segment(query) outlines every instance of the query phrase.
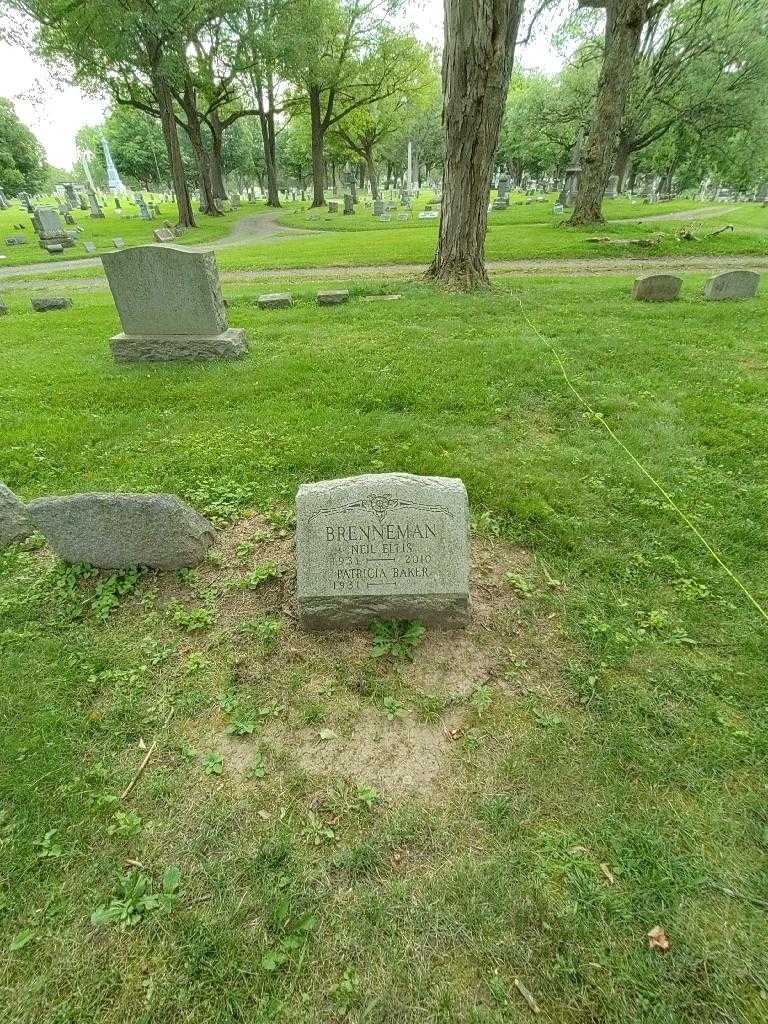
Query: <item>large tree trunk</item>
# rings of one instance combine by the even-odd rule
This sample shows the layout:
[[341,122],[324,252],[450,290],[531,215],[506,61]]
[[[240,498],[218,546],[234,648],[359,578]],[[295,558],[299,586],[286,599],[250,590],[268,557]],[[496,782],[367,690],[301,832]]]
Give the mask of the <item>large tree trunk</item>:
[[200,117],[198,112],[194,90],[188,79],[185,83],[184,91],[180,98],[180,102],[186,116],[185,128],[195,155],[200,177],[201,203],[201,208],[203,212],[211,216],[222,216],[221,212],[217,206],[213,191],[209,158],[204,145]]
[[580,6],[606,6],[606,21],[604,55],[597,87],[597,97],[588,139],[582,154],[582,173],[572,215],[568,223],[572,225],[585,225],[603,222],[602,209],[603,196],[615,157],[619,133],[630,87],[642,30],[647,17],[648,0],[580,0]]
[[224,129],[219,118],[217,111],[212,111],[209,118],[209,125],[211,133],[211,146],[210,163],[212,188],[215,198],[224,200],[228,198],[223,179],[222,158]]
[[324,206],[325,202],[324,193],[324,162],[323,153],[325,129],[323,125],[320,88],[312,85],[308,90],[311,120],[312,180],[313,178],[313,200],[311,206],[315,208]]
[[270,110],[263,111],[259,110],[259,120],[261,129],[265,162],[267,182],[267,207],[280,208],[277,176],[276,159],[274,115]]
[[372,199],[376,200],[380,199],[380,193],[378,185],[378,173],[375,164],[372,151],[368,151],[365,156],[365,160],[371,191]]
[[163,133],[171,174],[173,188],[176,197],[179,226],[188,227],[196,226],[188,189],[179,143],[177,126],[173,110],[173,97],[167,82],[163,76],[159,73],[153,77],[153,88],[157,99]]
[[620,133],[615,162],[615,173],[618,178],[618,182],[617,189],[620,194],[624,191],[624,185],[631,162],[633,153],[632,139]]
[[445,38],[442,69],[443,91],[443,125],[446,147],[438,250],[426,275],[449,286],[466,290],[489,283],[484,261],[484,244],[487,225],[487,208],[493,164],[514,56],[517,34],[525,0],[444,0],[445,18]]

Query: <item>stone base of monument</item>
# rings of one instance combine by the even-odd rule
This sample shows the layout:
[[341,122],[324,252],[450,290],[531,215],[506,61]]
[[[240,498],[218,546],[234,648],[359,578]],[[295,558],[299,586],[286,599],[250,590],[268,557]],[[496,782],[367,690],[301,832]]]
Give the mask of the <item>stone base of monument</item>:
[[248,353],[249,347],[245,330],[241,328],[230,328],[220,334],[208,336],[192,335],[129,335],[121,332],[110,339],[110,346],[115,360],[120,363],[145,362],[193,362],[220,359],[240,359]]
[[402,594],[376,597],[352,596],[324,598],[303,596],[299,600],[299,621],[304,629],[312,631],[331,629],[343,629],[367,624],[374,620],[410,620],[448,628],[465,627],[470,621],[470,604],[468,594]]

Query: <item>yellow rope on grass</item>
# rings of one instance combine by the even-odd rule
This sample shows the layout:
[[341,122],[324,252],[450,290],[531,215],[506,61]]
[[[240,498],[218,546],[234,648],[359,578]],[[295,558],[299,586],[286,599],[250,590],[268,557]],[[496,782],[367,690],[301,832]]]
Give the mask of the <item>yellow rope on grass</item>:
[[731,579],[754,607],[765,622],[768,623],[768,611],[757,599],[740,578],[729,566],[687,515],[676,503],[673,498],[620,439],[606,421],[603,415],[595,410],[572,383],[565,366],[559,354],[552,344],[543,336],[528,316],[521,300],[518,300],[523,318],[534,333],[547,347],[557,362],[567,386],[582,406],[599,421],[609,435],[631,460],[658,492],[662,495],[669,506],[696,537],[712,557]]

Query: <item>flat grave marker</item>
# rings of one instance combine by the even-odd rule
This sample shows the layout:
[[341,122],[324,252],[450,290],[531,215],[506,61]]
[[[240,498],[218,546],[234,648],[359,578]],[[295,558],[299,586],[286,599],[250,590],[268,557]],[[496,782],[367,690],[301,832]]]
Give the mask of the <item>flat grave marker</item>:
[[364,623],[373,619],[412,619],[452,626],[465,624],[469,617],[469,511],[466,490],[460,479],[393,473],[338,479],[302,485],[297,493],[297,597],[301,622],[308,628],[340,628]]

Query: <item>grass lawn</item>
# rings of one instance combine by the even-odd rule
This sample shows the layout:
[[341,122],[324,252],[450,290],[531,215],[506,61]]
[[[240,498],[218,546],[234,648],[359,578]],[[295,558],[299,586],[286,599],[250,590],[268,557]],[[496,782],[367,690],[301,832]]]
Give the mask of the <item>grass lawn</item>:
[[[404,212],[399,205],[399,195],[387,201],[398,203],[397,209],[391,212],[391,220],[385,223],[373,215],[372,201],[364,199],[356,205],[356,215],[330,214],[326,207],[313,209],[302,203],[286,203],[280,217],[281,223],[289,226],[320,230],[352,232],[374,230],[402,231],[416,227],[427,230],[434,229],[434,221],[418,219],[418,214],[426,208],[435,193],[424,191],[412,204],[412,218],[402,221],[398,215]],[[553,225],[568,219],[569,214],[555,215],[552,209],[557,200],[557,194],[550,194],[545,201],[530,200],[521,193],[512,193],[508,210],[489,211],[489,226],[496,227],[503,225]],[[682,199],[663,203],[652,204],[622,198],[605,201],[603,207],[605,217],[609,220],[628,218],[643,218],[662,214],[710,209],[714,204]]]
[[[487,260],[527,260],[594,259],[741,255],[768,257],[768,210],[750,206],[716,218],[696,220],[695,213],[703,205],[687,201],[649,206],[617,200],[606,203],[606,212],[612,217],[638,216],[632,224],[608,223],[598,228],[571,229],[564,226],[564,219],[551,217],[550,206],[516,206],[490,215],[486,247]],[[310,210],[298,203],[288,205],[278,219],[282,225],[318,230],[316,235],[278,236],[226,247],[216,255],[221,270],[263,270],[333,266],[390,265],[430,262],[436,248],[438,232],[437,221],[392,221],[384,225],[363,208],[353,218]],[[233,220],[247,212],[267,212],[263,204],[255,204],[213,222],[200,216],[201,227],[185,235],[185,241],[196,242],[211,240],[230,231]],[[651,211],[691,210],[691,221],[644,221]],[[101,267],[61,270],[62,278],[101,276]],[[148,227],[138,219],[125,224],[139,232],[136,243],[147,241]],[[111,249],[112,225],[108,222],[97,222],[106,233],[101,252]],[[675,236],[682,227],[691,227],[698,241],[681,241]],[[51,260],[41,249],[28,247],[25,254],[38,262]],[[736,230],[711,237],[705,237],[726,224],[736,224]],[[30,265],[29,279],[35,279],[35,263]],[[425,196],[415,205],[416,210],[426,204]]]
[[[681,242],[674,236],[682,224],[660,222],[644,224],[608,224],[596,229],[582,230],[538,224],[504,224],[497,226],[491,221],[486,241],[487,260],[574,259],[631,257],[715,255],[768,255],[768,235],[736,231],[697,241]],[[380,230],[348,231],[324,231],[315,236],[280,238],[278,248],[273,241],[256,242],[223,250],[217,256],[220,267],[226,270],[297,268],[328,264],[342,266],[413,263],[429,263],[436,249],[438,233],[436,222],[416,222],[427,227],[413,225],[394,230],[387,226]],[[702,223],[701,236],[720,227],[720,221],[707,221]],[[588,241],[596,238],[610,238],[613,242]]]
[[[466,298],[397,280],[401,300],[318,309],[306,284],[294,309],[261,313],[248,286],[226,285],[230,322],[249,330],[253,354],[243,362],[191,367],[116,367],[106,345],[118,322],[108,293],[76,294],[73,310],[33,315],[24,292],[10,292],[0,340],[0,477],[23,497],[88,490],[165,490],[182,494],[222,527],[212,559],[194,572],[107,575],[61,565],[35,543],[0,553],[0,837],[1,1021],[30,1022],[358,1022],[368,1024],[505,1024],[532,1019],[516,978],[541,1006],[541,1019],[570,1024],[716,1024],[767,1020],[766,624],[606,434],[600,415],[658,478],[764,604],[768,601],[765,419],[768,408],[768,298],[725,305],[700,300],[701,278],[687,279],[682,301],[665,306],[631,302],[628,279],[524,279]],[[373,658],[368,635],[302,636],[291,612],[292,498],[301,481],[393,469],[463,477],[473,508],[475,621],[464,636],[429,631],[411,662]],[[587,415],[568,390],[549,350],[525,322],[520,302],[600,416]],[[670,938],[669,952],[650,949],[647,934],[659,925]],[[126,800],[120,796],[156,739],[146,770]]]
[[[57,256],[48,253],[40,247],[29,215],[15,204],[9,209],[0,212],[0,253],[4,258],[0,260],[0,269],[7,266],[47,264],[62,260],[83,259],[114,250],[113,238],[122,237],[127,246],[153,243],[153,230],[161,226],[166,219],[172,223],[176,222],[176,204],[159,202],[161,216],[152,221],[141,221],[136,207],[127,205],[128,199],[122,200],[122,210],[115,210],[113,200],[109,199],[103,207],[105,215],[104,219],[93,219],[87,211],[73,210],[72,214],[77,226],[84,228],[75,245]],[[209,218],[196,211],[195,216],[198,226],[187,231],[183,237],[177,240],[178,244],[197,244],[215,240],[228,234],[236,221],[246,214],[257,212],[257,204],[244,204],[240,209],[217,218]],[[28,238],[28,244],[21,246],[9,246],[4,243],[8,236],[22,234]],[[85,241],[93,242],[97,248],[95,253],[88,253],[83,245]],[[48,205],[58,206],[52,199]],[[23,225],[23,230],[19,230],[18,225]],[[151,201],[149,194],[144,197]],[[66,230],[74,230],[70,225]]]

